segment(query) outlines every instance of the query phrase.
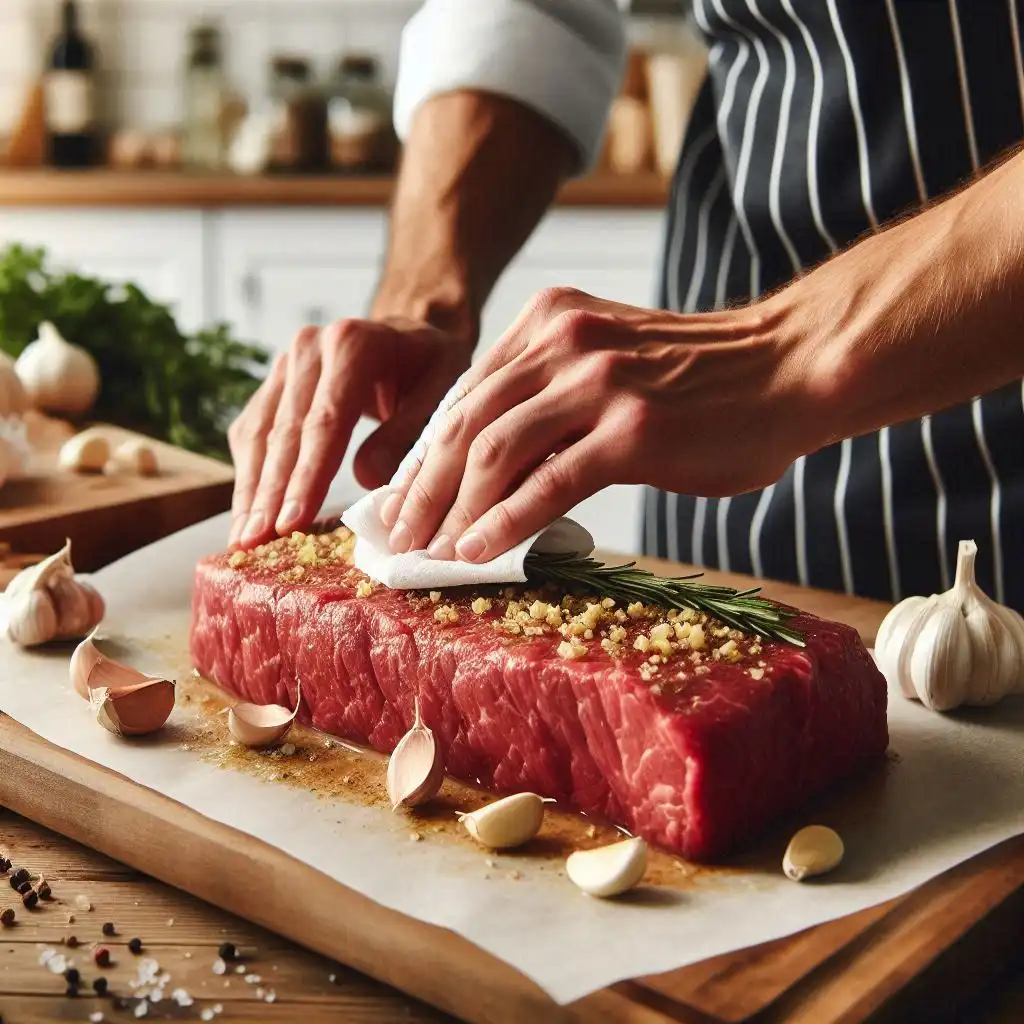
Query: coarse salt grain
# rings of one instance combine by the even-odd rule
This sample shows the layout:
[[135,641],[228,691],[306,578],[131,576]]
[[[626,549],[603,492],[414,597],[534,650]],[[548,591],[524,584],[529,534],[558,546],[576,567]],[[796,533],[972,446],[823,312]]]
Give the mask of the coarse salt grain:
[[56,955],[56,950],[52,948],[44,948],[39,956],[38,963],[41,965],[46,965],[50,959]]
[[194,1000],[185,988],[177,988],[171,993],[171,998],[179,1007],[187,1007],[193,1005]]
[[49,971],[55,974],[63,974],[68,966],[68,962],[64,955],[56,953],[46,961],[46,966]]
[[282,745],[280,751],[283,756],[291,756],[296,752],[296,748],[294,744],[289,742]]
[[215,975],[223,975],[227,969],[227,965],[223,959],[217,958],[213,963],[212,970]]
[[258,984],[261,980],[261,976],[258,974],[253,973],[245,975],[244,980],[247,984]]
[[91,902],[87,896],[80,894],[75,897],[75,904],[78,909],[85,911],[92,911],[92,906]]
[[274,1003],[276,1000],[276,993],[274,990],[270,990],[264,998],[265,1002],[270,1003]]
[[141,1018],[146,1016],[148,1012],[148,1003],[144,1001],[137,1003],[134,1009],[133,1014],[135,1018]]
[[102,1011],[97,1011],[89,1014],[89,1021],[93,1024],[100,1024],[104,1020],[104,1016]]
[[245,974],[247,969],[244,965],[239,965],[234,968],[236,974]]
[[201,1020],[206,1021],[212,1021],[215,1015],[211,1008],[206,1008],[201,1011],[200,1016]]

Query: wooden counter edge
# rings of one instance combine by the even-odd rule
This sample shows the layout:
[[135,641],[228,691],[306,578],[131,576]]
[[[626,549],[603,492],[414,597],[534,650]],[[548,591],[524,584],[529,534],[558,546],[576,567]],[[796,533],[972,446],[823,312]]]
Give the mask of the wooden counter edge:
[[[387,206],[395,184],[392,176],[361,177],[351,176],[296,176],[270,175],[249,177],[226,174],[190,174],[182,172],[141,171],[123,172],[101,169],[84,171],[24,170],[0,167],[0,207],[218,208],[256,206]],[[560,191],[556,205],[564,207],[610,207],[659,209],[666,204],[669,187],[667,180],[658,174],[618,175],[603,173],[571,181]]]

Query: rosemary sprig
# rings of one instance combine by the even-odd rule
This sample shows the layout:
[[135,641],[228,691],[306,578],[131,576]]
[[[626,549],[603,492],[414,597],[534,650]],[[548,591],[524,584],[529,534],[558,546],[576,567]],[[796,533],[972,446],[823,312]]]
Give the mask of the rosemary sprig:
[[803,635],[786,624],[794,614],[763,598],[756,597],[759,587],[741,591],[732,588],[694,583],[704,574],[674,577],[662,577],[636,566],[635,562],[614,566],[574,555],[530,552],[525,559],[525,570],[531,583],[547,583],[578,591],[583,590],[629,602],[637,601],[670,609],[690,609],[704,612],[731,627],[747,633],[768,637],[804,647]]

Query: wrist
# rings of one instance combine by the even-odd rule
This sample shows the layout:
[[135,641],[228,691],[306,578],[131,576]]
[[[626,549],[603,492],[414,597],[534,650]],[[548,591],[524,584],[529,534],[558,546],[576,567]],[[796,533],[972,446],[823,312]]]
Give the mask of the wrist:
[[417,286],[414,282],[394,285],[386,274],[372,304],[370,315],[374,320],[404,319],[426,324],[449,336],[453,341],[473,349],[478,339],[480,327],[479,313],[468,299],[465,289],[455,282],[444,285]]

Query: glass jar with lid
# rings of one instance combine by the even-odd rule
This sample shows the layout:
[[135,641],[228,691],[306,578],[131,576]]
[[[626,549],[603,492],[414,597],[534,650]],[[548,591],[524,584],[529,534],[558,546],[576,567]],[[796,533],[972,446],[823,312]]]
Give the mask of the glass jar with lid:
[[276,107],[276,131],[272,155],[271,166],[274,170],[299,173],[317,172],[325,170],[329,164],[326,96],[315,82],[309,61],[303,58],[287,56],[276,56],[271,60],[270,81],[270,96]]
[[342,170],[357,172],[389,170],[394,164],[395,141],[392,125],[392,97],[381,81],[379,61],[372,55],[352,53],[345,56],[339,61],[332,83],[328,113],[332,164]]

